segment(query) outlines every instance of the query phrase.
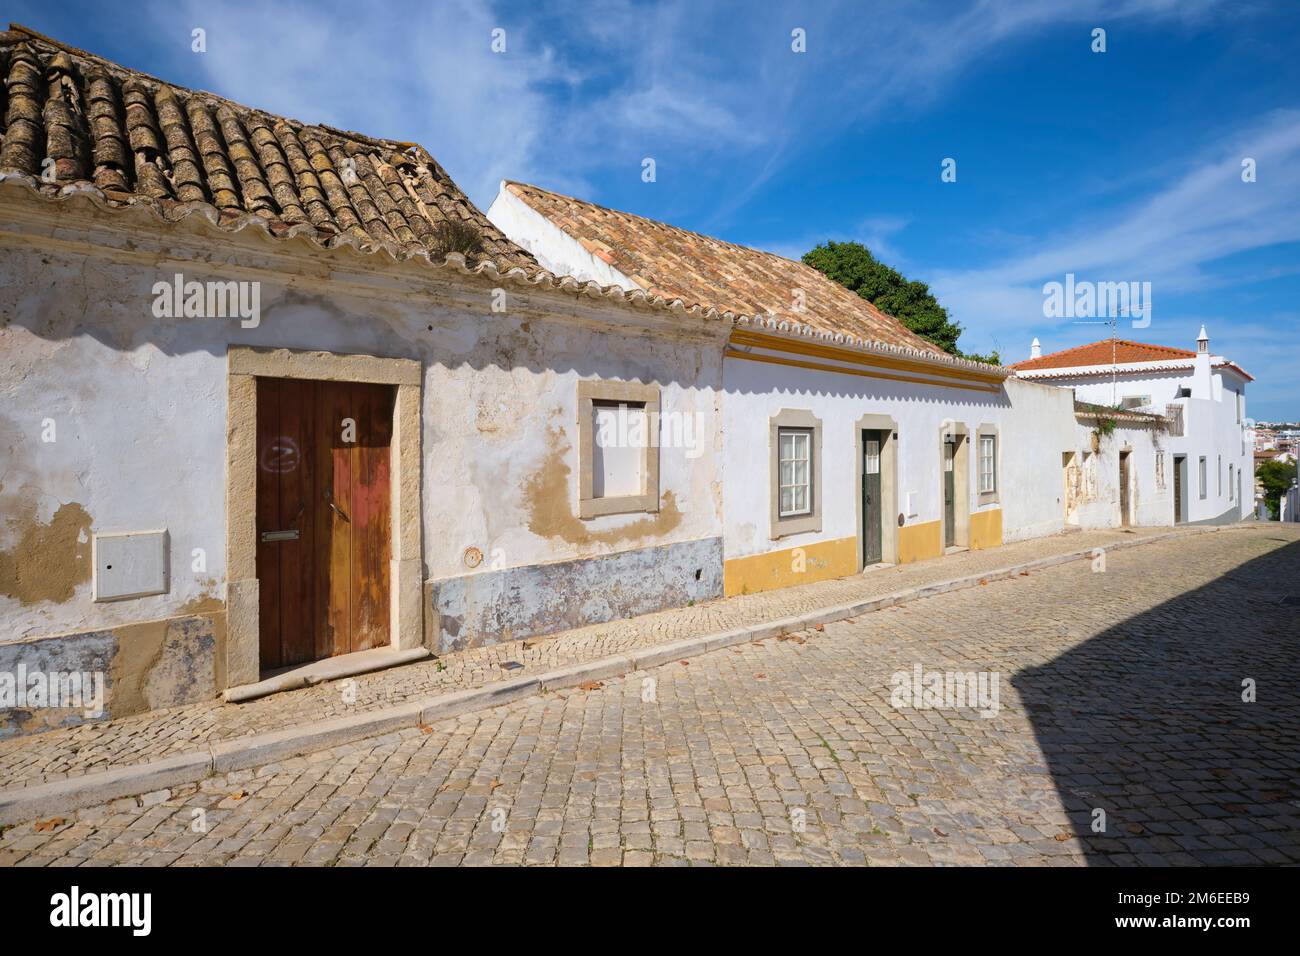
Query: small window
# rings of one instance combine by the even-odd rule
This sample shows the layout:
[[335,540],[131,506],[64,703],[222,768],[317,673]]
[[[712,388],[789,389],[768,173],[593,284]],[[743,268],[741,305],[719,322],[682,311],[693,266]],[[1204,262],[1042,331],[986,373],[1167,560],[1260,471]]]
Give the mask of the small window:
[[1222,457],[1220,454],[1217,459],[1216,472],[1217,488],[1216,495],[1220,497],[1222,496],[1223,473],[1222,462]]
[[779,516],[783,518],[812,514],[812,430],[781,428],[779,432],[778,444],[779,484]]
[[1157,489],[1162,489],[1166,487],[1165,466],[1165,454],[1162,450],[1155,453],[1155,481]]
[[1229,501],[1234,501],[1234,467],[1231,463],[1228,467],[1228,497]]
[[656,387],[624,382],[583,380],[578,383],[579,461],[579,515],[583,519],[626,513],[656,513],[659,509],[659,393]]
[[645,449],[648,442],[647,419],[644,403],[620,403],[593,401],[593,415],[594,439],[592,455],[592,498],[607,498],[643,495],[645,488]]
[[773,540],[796,534],[821,531],[822,424],[811,412],[800,409],[783,409],[769,420],[770,533]]
[[990,435],[980,435],[979,440],[979,490],[980,494],[991,493],[997,491],[996,472],[996,436]]
[[1207,460],[1205,456],[1201,456],[1199,459],[1198,474],[1199,472],[1199,499],[1207,499],[1207,487],[1208,483],[1207,472]]

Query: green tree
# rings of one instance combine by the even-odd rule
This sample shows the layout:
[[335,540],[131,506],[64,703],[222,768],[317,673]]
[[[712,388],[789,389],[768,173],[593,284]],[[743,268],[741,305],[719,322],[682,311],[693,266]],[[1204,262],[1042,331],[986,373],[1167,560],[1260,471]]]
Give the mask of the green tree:
[[1265,500],[1275,520],[1279,515],[1281,497],[1291,485],[1297,474],[1295,463],[1290,463],[1274,460],[1267,460],[1258,465],[1256,469],[1256,475],[1265,492]]
[[1001,364],[997,352],[987,355],[965,354],[956,346],[962,328],[951,320],[948,311],[938,302],[925,283],[908,280],[896,270],[882,263],[861,243],[828,241],[817,246],[803,256],[803,262],[859,295],[883,311],[899,319],[907,328],[953,355],[992,364]]

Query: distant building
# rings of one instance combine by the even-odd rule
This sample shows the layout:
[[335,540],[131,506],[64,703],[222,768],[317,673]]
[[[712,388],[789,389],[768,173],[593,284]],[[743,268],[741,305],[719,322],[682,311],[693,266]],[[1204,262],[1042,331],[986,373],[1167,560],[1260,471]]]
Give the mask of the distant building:
[[1239,520],[1253,509],[1244,496],[1252,484],[1242,471],[1253,473],[1252,449],[1247,447],[1248,424],[1245,414],[1245,391],[1253,376],[1228,359],[1210,352],[1208,335],[1202,326],[1195,351],[1116,339],[1106,340],[1043,355],[1036,338],[1029,359],[1011,366],[1020,378],[1074,388],[1076,399],[1115,410],[1158,413],[1174,420],[1167,442],[1173,478],[1172,519],[1174,523],[1225,523]]

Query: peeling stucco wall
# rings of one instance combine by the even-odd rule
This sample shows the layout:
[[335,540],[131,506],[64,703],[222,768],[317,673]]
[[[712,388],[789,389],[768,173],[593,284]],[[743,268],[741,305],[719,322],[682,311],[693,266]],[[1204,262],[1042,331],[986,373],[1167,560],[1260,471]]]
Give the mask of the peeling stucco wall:
[[[226,600],[227,348],[234,344],[416,359],[423,369],[422,466],[423,575],[430,584],[678,545],[688,551],[721,537],[721,326],[568,293],[507,286],[504,303],[490,282],[349,251],[322,252],[248,233],[217,233],[197,216],[166,229],[126,229],[108,212],[74,215],[60,207],[25,211],[5,201],[0,212],[0,646],[52,637],[88,647],[86,635],[110,635],[120,660],[133,662],[112,681],[124,706],[157,706],[154,684],[128,674],[167,674],[181,697],[221,689],[220,659],[204,679],[185,677],[195,634],[150,623],[196,616],[212,621],[212,640],[219,643]],[[692,416],[700,432],[698,449],[660,448],[660,512],[578,520],[577,382],[586,379],[619,379],[657,386],[664,413]],[[169,530],[169,590],[164,594],[99,604],[92,600],[91,535],[161,528]],[[154,318],[152,286],[179,272],[188,280],[260,281],[261,324],[245,329],[236,318]],[[556,599],[574,608],[595,579],[577,570],[567,576],[546,572]],[[662,584],[646,583],[659,606],[673,598]],[[485,560],[471,568],[464,556],[473,547]],[[614,608],[640,606],[633,597]]]
[[717,598],[722,594],[722,539],[710,539],[616,553],[602,557],[496,571],[440,581],[431,588],[431,607],[438,617],[435,652],[443,653],[629,617],[665,608]]
[[95,685],[103,690],[102,711],[89,714],[84,706],[37,706],[25,701],[23,706],[0,708],[0,739],[115,718],[154,709],[177,706],[212,698],[218,691],[219,661],[224,628],[224,614],[208,614],[145,622],[117,628],[18,642],[0,643],[0,674],[83,675],[86,688]]

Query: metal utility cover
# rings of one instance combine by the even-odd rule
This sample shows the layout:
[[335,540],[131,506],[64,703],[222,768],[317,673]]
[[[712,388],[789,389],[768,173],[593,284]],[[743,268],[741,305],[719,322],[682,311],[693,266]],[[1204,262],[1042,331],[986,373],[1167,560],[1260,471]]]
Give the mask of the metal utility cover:
[[94,534],[93,539],[94,601],[111,601],[165,593],[168,589],[167,548],[168,534],[166,530]]

